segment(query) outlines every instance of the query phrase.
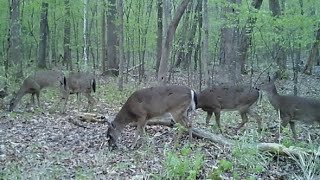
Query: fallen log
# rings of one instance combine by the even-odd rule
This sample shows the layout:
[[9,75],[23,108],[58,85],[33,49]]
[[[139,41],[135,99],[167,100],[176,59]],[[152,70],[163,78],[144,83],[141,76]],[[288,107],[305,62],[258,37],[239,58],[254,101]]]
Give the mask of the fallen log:
[[[293,146],[289,147],[285,147],[284,145],[276,143],[258,143],[250,147],[256,147],[259,151],[264,152],[268,152],[274,154],[284,155],[289,156],[295,156],[297,157],[301,155],[307,155],[316,154],[311,150],[309,150]],[[221,145],[226,146],[232,147],[235,145],[235,141],[227,138],[220,134],[215,134],[210,132],[203,129],[194,127],[192,129],[192,133],[193,137],[202,138]],[[101,123],[105,123],[108,119],[109,121],[115,117],[107,117],[96,114],[87,113],[79,114],[79,119],[84,122],[92,123],[96,122]],[[146,125],[160,125],[164,126],[173,127],[175,123],[170,116],[164,116],[160,117],[154,118],[148,121]],[[77,123],[71,122],[80,127],[87,128],[82,125],[81,126]],[[188,133],[187,127],[185,128],[183,133]],[[130,126],[136,126],[136,123],[131,123]],[[250,146],[250,144],[247,145]],[[319,154],[316,155],[319,156]]]

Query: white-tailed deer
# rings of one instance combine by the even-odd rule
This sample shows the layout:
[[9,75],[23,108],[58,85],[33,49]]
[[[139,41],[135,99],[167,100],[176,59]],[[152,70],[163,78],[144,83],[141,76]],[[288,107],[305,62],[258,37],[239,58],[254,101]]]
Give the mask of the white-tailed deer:
[[113,121],[109,125],[107,133],[109,147],[113,148],[117,147],[117,142],[120,136],[122,131],[127,124],[132,123],[137,123],[137,128],[135,134],[135,138],[132,147],[135,147],[139,138],[144,134],[146,122],[150,119],[154,117],[162,116],[166,114],[171,114],[172,118],[177,122],[183,125],[189,129],[189,138],[191,141],[192,137],[191,130],[192,124],[188,117],[188,112],[195,110],[197,102],[197,97],[195,92],[189,88],[185,86],[175,85],[169,85],[165,86],[162,86],[147,88],[135,91],[127,100]]
[[57,85],[60,81],[60,85],[62,85],[64,76],[63,72],[54,70],[43,70],[35,72],[27,77],[23,82],[19,90],[13,97],[10,102],[9,111],[13,111],[13,109],[17,106],[21,99],[25,94],[31,94],[31,100],[32,104],[35,104],[34,97],[36,95],[38,103],[38,106],[40,106],[40,99],[39,101],[40,92],[42,89],[47,87]]
[[[279,95],[277,91],[276,87],[274,83],[277,78],[277,74],[271,78],[270,75],[267,80],[263,81],[260,85],[260,89],[266,92],[269,101],[276,111],[280,111],[281,124],[280,131],[281,132],[283,128],[287,126],[288,122],[290,125],[290,127],[293,134],[293,139],[297,139],[295,128],[295,121],[300,121],[307,124],[311,124],[316,122],[320,123],[320,101],[318,100],[290,95]],[[276,137],[279,138],[279,133]]]
[[62,111],[64,113],[65,113],[67,104],[69,97],[70,94],[75,94],[77,95],[77,99],[78,111],[79,109],[79,93],[83,93],[86,98],[87,96],[88,102],[88,104],[87,111],[91,111],[92,108],[95,103],[95,99],[91,96],[91,92],[95,92],[96,90],[96,81],[94,75],[90,73],[82,72],[73,72],[75,73],[70,73],[68,77],[64,79],[64,86],[65,87],[61,88],[62,97],[65,101]]
[[259,96],[259,91],[256,89],[249,86],[245,86],[219,85],[214,85],[208,88],[207,88],[198,94],[198,104],[197,108],[201,108],[203,110],[207,112],[206,122],[206,126],[208,126],[213,113],[215,114],[216,123],[221,133],[222,133],[220,122],[220,111],[237,111],[241,114],[242,122],[238,125],[237,129],[240,129],[248,120],[247,114],[249,114],[254,117],[255,117],[258,125],[258,130],[261,131],[261,119],[259,115],[250,109],[250,108],[257,100]]

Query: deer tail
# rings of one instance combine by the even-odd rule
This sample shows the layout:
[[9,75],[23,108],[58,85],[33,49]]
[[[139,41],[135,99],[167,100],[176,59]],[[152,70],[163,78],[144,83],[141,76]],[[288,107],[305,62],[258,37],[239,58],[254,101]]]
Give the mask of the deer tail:
[[92,86],[93,92],[96,92],[96,81],[94,77],[93,79]]
[[67,81],[65,76],[64,75],[63,80],[64,89],[67,90]]
[[191,90],[191,109],[192,111],[196,109],[197,107],[198,102],[197,97],[197,95],[195,91],[193,90]]

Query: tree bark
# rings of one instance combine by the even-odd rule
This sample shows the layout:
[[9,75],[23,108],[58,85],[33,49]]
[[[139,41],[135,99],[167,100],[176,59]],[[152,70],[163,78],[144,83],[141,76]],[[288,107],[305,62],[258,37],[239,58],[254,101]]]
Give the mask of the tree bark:
[[[54,22],[53,23],[53,27],[51,29],[51,34],[50,32],[51,40],[51,62],[55,65],[53,66],[57,66],[58,57],[57,54],[57,38],[58,40],[57,31],[57,24],[56,13],[54,10],[52,13],[52,17]],[[53,4],[53,9],[56,9],[57,8],[56,3],[56,1],[54,1]]]
[[[238,47],[238,41],[237,43],[238,35],[238,31],[234,25],[230,28],[226,23],[221,29],[220,51],[219,58],[222,70],[224,73],[224,79],[221,79],[221,81],[235,84],[241,80],[239,79],[238,79],[240,75],[240,67],[236,66],[238,65],[237,60],[237,54],[236,54]],[[228,14],[232,14],[236,12],[236,11],[233,7],[237,1],[233,0],[228,0],[224,8],[223,6],[223,14],[222,18],[227,20],[227,18]],[[238,22],[234,21],[232,24],[236,24]]]
[[40,37],[38,55],[38,68],[42,68],[43,69],[47,68],[46,62],[47,48],[48,30],[48,3],[44,2],[42,2],[41,12],[40,19]]
[[[174,67],[178,68],[182,62],[186,60],[186,52],[187,46],[186,41],[187,43],[189,39],[188,34],[186,30],[190,28],[188,27],[191,26],[191,19],[192,21],[191,15],[193,11],[193,4],[191,1],[188,6],[185,14],[182,26],[180,29],[180,32],[178,32],[180,35],[179,42],[176,59]],[[197,14],[196,12],[195,14]]]
[[18,0],[11,0],[10,13],[10,19],[9,48],[9,58],[11,62],[11,60],[13,61],[9,64],[16,65],[15,74],[16,78],[18,79],[22,77],[23,77],[22,64],[22,49],[21,45],[22,45],[21,37],[21,33],[20,14],[20,1]]
[[159,65],[160,67],[161,55],[162,44],[163,34],[163,4],[163,0],[157,0],[157,45],[156,64],[156,72],[158,75]]
[[182,68],[186,70],[190,66],[191,62],[191,58],[194,50],[195,50],[196,46],[194,42],[195,42],[195,37],[199,19],[199,11],[201,11],[202,5],[201,7],[202,1],[197,1],[197,4],[194,10],[194,15],[193,20],[191,24],[188,32],[187,35],[188,40],[186,45],[187,47],[187,51],[185,55],[185,58],[183,62],[183,66]]
[[304,69],[303,73],[308,74],[312,74],[312,68],[313,62],[315,62],[318,57],[319,51],[320,35],[320,25],[319,28],[316,33],[316,39],[314,43],[313,44],[308,57],[307,62]]
[[115,22],[117,14],[116,5],[116,0],[108,0],[108,4],[107,15],[106,14],[107,20],[107,50],[107,58],[105,59],[107,62],[108,69],[107,71],[109,72],[103,72],[109,74],[116,76],[118,76],[119,70],[119,65],[117,59],[117,54],[118,36],[116,30],[116,26]]
[[102,59],[101,63],[102,68],[102,72],[106,72],[106,52],[107,54],[106,47],[106,9],[107,9],[106,5],[106,1],[104,0],[102,0],[103,7],[102,8],[102,15],[101,22],[102,20],[101,24],[102,28],[101,26],[101,42],[102,46],[101,53],[102,53],[101,55]]
[[71,28],[70,17],[71,19],[70,12],[70,1],[68,0],[64,0],[65,9],[64,32],[64,52],[63,61],[63,65],[65,64],[67,65],[67,69],[73,70],[71,55],[71,40],[70,42],[71,36]]
[[172,21],[171,22],[168,28],[167,32],[167,36],[166,38],[162,49],[161,58],[158,74],[158,82],[161,84],[166,84],[166,77],[168,66],[168,62],[170,54],[170,51],[174,34],[181,18],[190,0],[182,0],[178,8],[177,9]]
[[[246,26],[242,29],[240,38],[239,53],[239,59],[241,71],[242,74],[246,74],[245,62],[246,62],[248,55],[248,51],[251,44],[252,38],[252,33],[254,25],[255,25],[256,19],[255,17],[249,17],[247,21]],[[251,5],[254,9],[259,10],[262,4],[263,0],[253,0]]]
[[123,0],[117,0],[118,18],[119,23],[118,27],[119,35],[119,77],[118,84],[119,90],[123,91],[123,80],[124,62],[124,41],[123,24]]
[[204,87],[206,87],[210,85],[208,68],[209,56],[209,26],[208,9],[208,0],[203,0],[203,37],[202,42],[203,40],[203,49],[201,61],[202,61],[202,65],[204,81]]
[[88,0],[83,0],[84,4],[84,6],[83,13],[84,11],[83,18],[83,38],[84,42],[83,51],[83,55],[84,65],[87,66],[88,60],[88,52],[89,54],[88,49],[89,51],[88,44],[88,35],[89,37],[88,30],[88,14],[87,16],[88,12]]

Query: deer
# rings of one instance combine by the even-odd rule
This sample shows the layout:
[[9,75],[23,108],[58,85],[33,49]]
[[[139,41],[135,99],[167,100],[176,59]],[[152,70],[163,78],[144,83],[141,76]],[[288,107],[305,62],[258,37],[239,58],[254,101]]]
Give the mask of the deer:
[[174,121],[179,123],[188,128],[189,134],[189,139],[191,142],[192,136],[192,124],[188,117],[190,112],[194,111],[196,107],[197,101],[197,97],[195,91],[186,86],[178,85],[167,85],[163,86],[158,86],[141,89],[136,91],[129,97],[120,110],[117,114],[113,121],[108,122],[108,127],[107,134],[108,144],[111,149],[114,149],[118,147],[118,141],[125,126],[130,123],[135,123],[137,126],[135,133],[134,140],[132,144],[131,148],[135,148],[140,137],[145,134],[145,126],[147,121],[155,117],[158,117],[166,115],[170,115]]
[[61,90],[62,98],[65,102],[63,106],[62,113],[66,113],[66,108],[70,93],[71,94],[76,94],[77,96],[77,100],[78,110],[79,112],[79,94],[82,93],[88,100],[88,104],[87,111],[91,111],[93,106],[96,102],[94,98],[91,96],[91,92],[96,92],[96,81],[94,75],[90,73],[86,72],[71,72],[68,77],[64,77],[64,81],[63,82],[64,86],[59,90]]
[[[265,92],[270,103],[276,111],[280,111],[280,120],[281,118],[280,133],[281,133],[284,127],[285,127],[289,124],[294,139],[297,140],[297,136],[295,128],[295,121],[299,121],[306,124],[320,123],[320,100],[313,99],[304,97],[289,95],[281,95],[279,94],[275,85],[275,82],[278,77],[278,74],[274,74],[273,77],[268,76],[267,80],[262,81],[259,88]],[[280,134],[277,134],[276,138],[279,139]]]
[[13,111],[14,109],[18,104],[24,95],[29,94],[31,94],[31,100],[30,100],[33,105],[35,105],[35,100],[34,96],[36,96],[39,108],[40,106],[40,98],[39,100],[40,95],[40,91],[45,88],[50,86],[54,86],[58,84],[62,85],[63,83],[64,74],[62,71],[50,70],[41,70],[35,72],[30,75],[24,80],[17,93],[14,93],[13,98],[10,100],[9,111]]
[[214,112],[215,116],[216,123],[221,134],[222,132],[220,121],[220,117],[221,111],[239,111],[242,121],[236,128],[238,131],[248,120],[247,114],[252,115],[250,116],[255,117],[258,125],[258,129],[259,133],[262,130],[261,125],[261,119],[259,115],[250,108],[258,100],[259,96],[259,90],[250,86],[240,85],[233,85],[223,84],[221,85],[213,85],[205,89],[198,94],[198,104],[197,108],[201,108],[203,111],[207,112],[206,123],[206,127],[208,127],[211,118]]

